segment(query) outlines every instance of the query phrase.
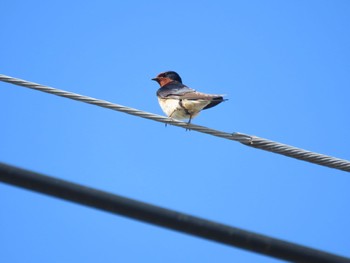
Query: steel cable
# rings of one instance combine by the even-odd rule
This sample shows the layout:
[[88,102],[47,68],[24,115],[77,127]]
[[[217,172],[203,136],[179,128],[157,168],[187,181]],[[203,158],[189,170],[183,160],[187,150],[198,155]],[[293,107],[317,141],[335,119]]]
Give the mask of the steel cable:
[[199,132],[204,133],[223,138],[236,141],[248,146],[272,152],[316,164],[340,170],[350,172],[350,161],[329,156],[309,151],[299,148],[258,137],[236,132],[232,133],[228,133],[190,123],[190,124],[147,112],[102,100],[62,90],[16,78],[0,74],[0,81],[6,82],[12,84],[29,88],[59,96],[91,104],[140,117],[168,124]]

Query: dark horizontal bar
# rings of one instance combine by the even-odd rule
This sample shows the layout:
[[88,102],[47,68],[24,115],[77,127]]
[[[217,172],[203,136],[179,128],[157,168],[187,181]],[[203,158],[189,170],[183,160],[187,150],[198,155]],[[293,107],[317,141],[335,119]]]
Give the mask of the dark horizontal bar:
[[296,244],[247,231],[189,215],[120,196],[48,176],[0,163],[0,181],[9,184],[81,204],[146,222],[185,233],[244,249],[258,253],[289,261],[315,263],[345,262],[350,263],[350,258],[347,258]]

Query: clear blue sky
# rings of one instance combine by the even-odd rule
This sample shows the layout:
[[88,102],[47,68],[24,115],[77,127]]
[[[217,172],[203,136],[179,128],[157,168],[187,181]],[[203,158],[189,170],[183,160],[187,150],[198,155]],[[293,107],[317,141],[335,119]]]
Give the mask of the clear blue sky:
[[[149,79],[166,70],[175,70],[180,74],[185,84],[202,92],[227,94],[229,101],[202,113],[194,123],[229,132],[242,132],[341,158],[350,159],[349,126],[350,98],[350,1],[255,1],[244,1],[116,1],[2,1],[1,28],[0,73],[163,115],[155,95],[158,85]],[[350,257],[350,190],[350,174],[247,147],[238,143],[174,127],[70,100],[0,82],[1,105],[0,161],[125,196],[263,234]],[[0,183],[0,262],[153,262],[279,262],[278,260],[135,221]]]

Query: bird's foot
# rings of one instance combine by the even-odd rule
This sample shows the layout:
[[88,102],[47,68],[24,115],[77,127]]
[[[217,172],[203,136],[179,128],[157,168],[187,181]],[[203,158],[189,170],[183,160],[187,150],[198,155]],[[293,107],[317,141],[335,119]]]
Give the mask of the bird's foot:
[[[192,117],[190,117],[188,122],[187,123],[188,127],[191,123]],[[191,131],[191,129],[186,127],[186,131]]]
[[169,116],[167,120],[167,122],[165,122],[165,127],[169,126],[168,125],[168,124],[171,125],[171,122],[175,120],[173,118]]

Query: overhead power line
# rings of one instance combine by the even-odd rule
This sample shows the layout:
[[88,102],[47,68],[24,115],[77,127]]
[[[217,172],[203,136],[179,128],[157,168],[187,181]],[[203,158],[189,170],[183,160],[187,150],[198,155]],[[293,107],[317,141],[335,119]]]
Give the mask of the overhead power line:
[[29,88],[48,93],[67,98],[83,102],[118,111],[144,118],[184,128],[239,142],[245,145],[256,148],[280,154],[297,159],[344,171],[350,172],[350,161],[321,154],[309,151],[299,148],[258,137],[236,132],[232,133],[227,133],[191,123],[190,124],[154,114],[102,100],[50,87],[0,74],[0,81],[6,82],[12,84]]
[[121,215],[156,225],[192,235],[265,255],[289,261],[297,262],[320,263],[350,263],[350,258],[347,258],[326,252],[307,247],[259,234],[204,219],[131,199],[63,180],[5,164],[0,162],[0,181],[9,184],[45,194],[91,207],[112,213]]

